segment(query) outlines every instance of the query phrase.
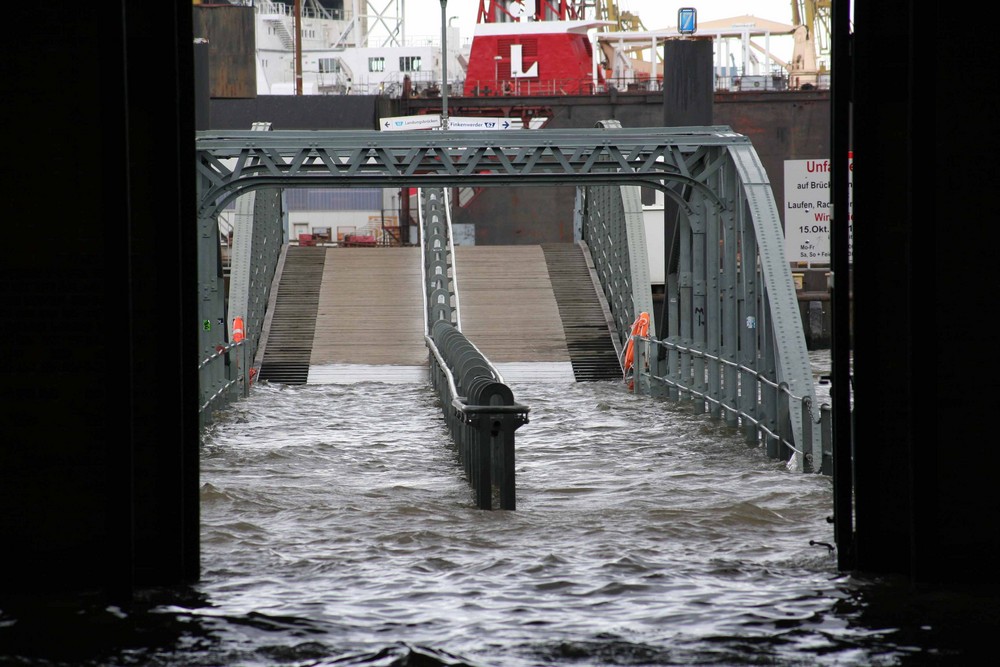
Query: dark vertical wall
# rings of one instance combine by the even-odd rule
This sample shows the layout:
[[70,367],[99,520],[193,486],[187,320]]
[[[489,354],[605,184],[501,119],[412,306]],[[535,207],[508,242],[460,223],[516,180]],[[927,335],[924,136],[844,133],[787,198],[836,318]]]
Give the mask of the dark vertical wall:
[[[714,79],[713,74],[713,45],[711,41],[673,40],[664,43],[663,115],[664,127],[709,126],[713,124]],[[679,204],[670,197],[664,197],[663,226],[663,242],[664,274],[666,282],[666,293],[673,293],[678,281],[679,234],[682,227],[682,215]],[[655,335],[661,339],[668,337],[670,304],[668,300],[657,295],[658,307]],[[685,196],[686,192],[675,184],[671,189]],[[661,358],[665,358],[666,349],[660,349]]]
[[713,74],[713,42],[708,40],[669,40],[664,43],[664,60],[663,97],[663,127],[699,126],[712,125],[714,79]]
[[[83,7],[75,3],[50,3],[42,23],[33,5],[10,6],[20,45],[7,58],[14,75],[6,79],[5,108],[19,145],[17,166],[7,172],[8,239],[0,268],[4,289],[3,380],[0,384],[0,531],[5,568],[0,569],[0,596],[96,591],[128,595],[135,584],[174,584],[198,576],[198,455],[196,337],[186,324],[198,321],[194,306],[193,122],[190,6],[184,4],[122,2]],[[54,78],[40,73],[65,72],[68,62],[76,75]]]
[[[87,74],[101,71],[102,15],[81,8],[53,10],[41,24],[33,14],[37,9],[30,5],[10,7],[9,22],[19,26],[18,47],[7,54],[5,86],[7,139],[16,143],[18,160],[5,166],[5,237],[0,272],[4,293],[0,334],[4,359],[0,387],[0,525],[4,567],[0,569],[0,594],[95,587],[112,580],[128,585],[128,488],[114,482],[127,463],[128,424],[121,417],[128,403],[128,385],[119,389],[107,380],[121,373],[129,342],[127,264],[108,265],[109,257],[124,254],[125,238],[111,233],[101,209],[114,218],[121,214],[122,201],[109,201],[102,190],[103,120],[120,132],[123,111],[112,96],[102,119],[101,86]],[[66,72],[68,63],[78,75],[62,77],[59,86],[41,73]],[[41,204],[67,203],[57,215],[40,215]],[[121,79],[121,60],[102,83]],[[111,160],[107,177],[118,178],[122,173]],[[121,47],[113,34],[107,48]]]
[[209,47],[210,66],[210,92],[212,97],[223,98],[251,98],[257,95],[256,69],[255,12],[253,6],[237,6],[220,3],[208,5],[193,5],[194,37],[205,40]]
[[[132,484],[133,559],[136,582],[143,585],[191,581],[199,576],[200,527],[199,522],[198,342],[197,277],[194,126],[195,120],[194,50],[191,6],[185,4],[123,3],[126,47],[125,147],[117,166],[125,176],[123,195],[129,204],[124,218],[113,220],[113,232],[128,239],[127,256],[114,255],[108,259],[113,263],[126,262],[129,270],[129,314],[131,322],[129,365],[123,377],[108,378],[112,387],[129,380],[132,409],[124,416],[129,420],[133,473],[120,482]],[[164,95],[163,79],[175,82]]]
[[[858,317],[855,338],[856,426],[855,447],[857,567],[865,571],[911,573],[915,551],[916,493],[930,497],[932,488],[918,489],[914,466],[921,464],[918,437],[933,437],[944,405],[919,413],[918,406],[926,401],[919,395],[939,392],[931,353],[922,362],[916,351],[931,342],[930,322],[913,310],[923,288],[929,297],[937,287],[935,265],[921,265],[927,257],[925,244],[934,238],[933,224],[913,231],[920,207],[909,168],[915,147],[909,107],[921,98],[909,83],[914,75],[908,47],[916,46],[905,20],[887,21],[869,13],[856,34],[856,62],[861,65],[880,55],[874,38],[899,45],[898,51],[882,55],[882,64],[898,75],[890,95],[882,86],[873,86],[868,69],[860,65],[856,72],[855,197],[855,307]],[[901,335],[885,337],[870,324],[878,302]],[[924,378],[923,388],[917,387],[917,377]],[[867,11],[859,5],[860,19]]]
[[995,334],[987,315],[995,300],[996,274],[983,250],[996,248],[992,222],[998,169],[993,150],[984,150],[984,130],[996,123],[991,105],[976,101],[981,92],[976,82],[994,79],[990,40],[969,39],[959,23],[933,21],[934,8],[909,1],[886,13],[884,5],[864,0],[855,3],[854,157],[855,444],[857,568],[863,571],[903,573],[921,582],[969,582],[983,588],[996,588],[996,555],[1000,546],[1000,496],[997,485]]

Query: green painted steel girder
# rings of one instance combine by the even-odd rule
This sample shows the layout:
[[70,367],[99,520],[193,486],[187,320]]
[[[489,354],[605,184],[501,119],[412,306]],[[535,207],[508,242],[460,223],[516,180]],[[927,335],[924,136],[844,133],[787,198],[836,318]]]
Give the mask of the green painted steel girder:
[[[749,139],[725,126],[621,129],[615,121],[602,121],[596,129],[536,130],[497,133],[444,131],[381,132],[335,131],[203,132],[197,136],[199,218],[208,234],[220,209],[238,196],[266,187],[299,188],[502,186],[646,186],[662,190],[681,212],[679,270],[668,278],[671,307],[666,341],[648,341],[669,346],[665,375],[656,378],[671,387],[670,393],[714,399],[712,411],[738,409],[753,437],[765,432],[770,451],[784,425],[778,423],[778,395],[785,390],[797,399],[788,406],[793,446],[812,442],[813,452],[798,448],[800,470],[810,454],[813,466],[818,460],[818,426],[805,404],[815,405],[810,368],[790,269],[785,259],[780,219],[765,171]],[[591,192],[585,199],[591,233],[586,235],[608,303],[614,303],[619,331],[625,330],[637,308],[652,310],[634,285],[648,286],[648,276],[634,270],[644,257],[644,240],[627,228],[643,226],[634,215],[642,211],[633,187]],[[636,387],[652,389],[654,369],[661,365],[642,350]],[[726,325],[709,327],[703,320],[709,310]],[[766,380],[767,389],[758,392],[751,380]],[[207,289],[213,287],[209,267],[204,267]],[[764,396],[745,405],[757,392]]]
[[670,183],[682,183],[702,190],[717,205],[722,205],[705,184],[711,173],[711,162],[704,159],[705,150],[751,144],[748,138],[724,126],[674,128],[539,130],[498,133],[471,131],[410,131],[406,132],[342,131],[199,132],[196,141],[199,182],[199,216],[212,217],[236,196],[261,187],[398,187],[596,185],[642,185],[663,189]]

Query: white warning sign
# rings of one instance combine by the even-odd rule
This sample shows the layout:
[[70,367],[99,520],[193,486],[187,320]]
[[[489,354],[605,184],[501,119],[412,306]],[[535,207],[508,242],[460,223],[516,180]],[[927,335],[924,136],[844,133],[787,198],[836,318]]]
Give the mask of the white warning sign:
[[[784,164],[784,222],[787,260],[792,263],[831,264],[831,233],[834,216],[831,198],[831,161],[827,159],[811,159],[807,160],[786,160]],[[853,155],[849,154],[848,164],[849,174],[848,212],[849,236],[849,256],[853,258]]]

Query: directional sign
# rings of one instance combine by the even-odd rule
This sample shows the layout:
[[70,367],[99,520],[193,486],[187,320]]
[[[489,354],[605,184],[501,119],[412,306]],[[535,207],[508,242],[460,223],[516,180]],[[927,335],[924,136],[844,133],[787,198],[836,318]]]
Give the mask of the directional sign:
[[697,10],[694,8],[687,7],[678,9],[678,31],[682,34],[692,34],[696,32],[697,26]]
[[439,129],[441,125],[441,118],[440,114],[426,114],[424,115],[418,115],[395,117],[384,117],[379,119],[379,129],[382,131],[395,131],[429,129]]
[[462,130],[499,131],[512,129],[513,125],[509,118],[497,117],[449,117],[449,130]]

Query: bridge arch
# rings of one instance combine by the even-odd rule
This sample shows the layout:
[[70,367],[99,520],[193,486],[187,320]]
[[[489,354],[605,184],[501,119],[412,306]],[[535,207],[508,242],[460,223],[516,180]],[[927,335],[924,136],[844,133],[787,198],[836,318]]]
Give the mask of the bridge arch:
[[[696,401],[714,415],[746,425],[748,437],[761,438],[800,469],[819,469],[822,456],[808,355],[778,214],[767,176],[748,138],[724,126],[669,128],[620,128],[614,120],[594,129],[524,131],[499,136],[480,132],[275,131],[263,132],[202,132],[197,137],[198,213],[202,238],[213,238],[218,212],[238,196],[265,188],[507,186],[573,185],[592,193],[611,187],[637,192],[636,185],[659,189],[679,208],[678,230],[684,247],[671,289],[670,327],[661,341],[652,336],[643,341],[637,390]],[[604,291],[622,288],[604,279],[633,271],[641,234],[624,231],[628,225],[606,216],[619,240],[602,261]],[[616,319],[622,341],[631,318],[647,306],[642,279],[630,274],[627,293]],[[219,306],[203,298],[203,321],[213,318]],[[212,335],[202,335],[206,354],[219,345]],[[638,198],[627,195],[633,213]],[[720,325],[708,325],[716,314]]]

